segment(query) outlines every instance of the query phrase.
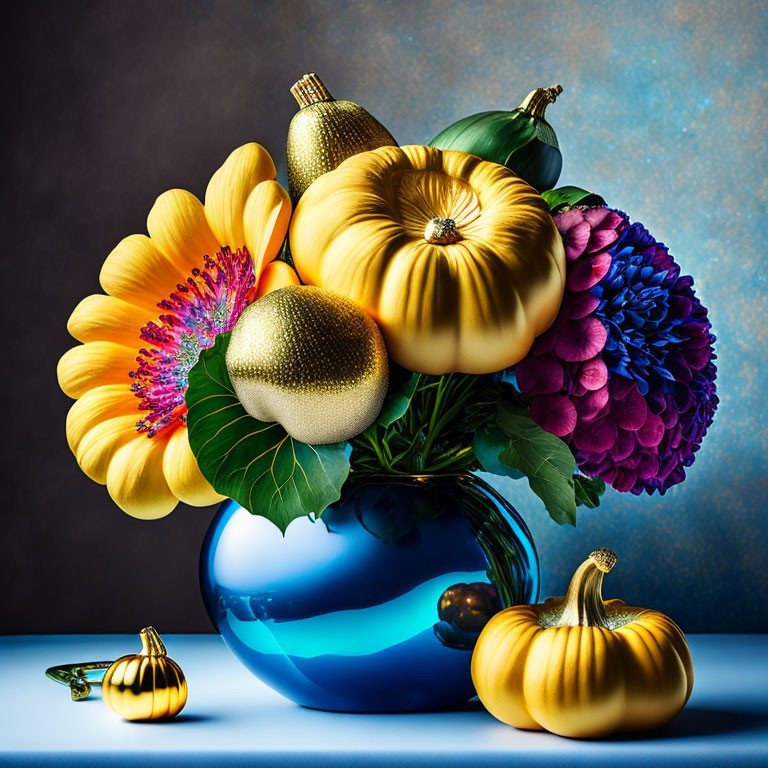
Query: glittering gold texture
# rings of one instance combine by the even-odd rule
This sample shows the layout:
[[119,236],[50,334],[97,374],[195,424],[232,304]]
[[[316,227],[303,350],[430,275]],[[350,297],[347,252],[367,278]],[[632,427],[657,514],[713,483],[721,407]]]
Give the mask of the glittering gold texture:
[[308,286],[291,286],[268,293],[245,310],[232,331],[226,358],[227,368],[237,396],[249,414],[260,421],[280,423],[293,438],[309,444],[323,444],[347,440],[368,427],[379,414],[388,383],[388,365],[385,345],[376,323],[352,301],[319,288]]
[[300,79],[291,90],[301,108],[291,121],[287,141],[287,168],[290,194],[294,204],[314,180],[323,174],[337,167],[343,160],[357,153],[385,146],[397,145],[396,141],[385,127],[362,107],[350,101],[333,99],[316,74],[312,73]]

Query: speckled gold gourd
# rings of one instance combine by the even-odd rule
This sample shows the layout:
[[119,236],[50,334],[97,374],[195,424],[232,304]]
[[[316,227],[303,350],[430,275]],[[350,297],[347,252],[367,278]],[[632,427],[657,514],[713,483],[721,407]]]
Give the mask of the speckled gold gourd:
[[310,72],[295,83],[291,91],[301,108],[290,123],[287,141],[287,166],[290,195],[294,205],[315,179],[338,166],[343,160],[357,153],[385,146],[396,146],[397,142],[383,125],[362,107],[350,101],[334,99],[316,74]]
[[302,442],[315,445],[345,441],[367,428],[379,414],[388,385],[388,358],[383,338],[375,322],[351,300],[313,286],[291,286],[271,292],[245,309],[232,331],[226,357],[227,369],[237,396],[249,414],[260,421],[279,422],[290,436]]
[[137,654],[124,656],[113,663],[106,671],[102,684],[102,699],[115,713],[128,720],[150,720],[172,718],[184,708],[187,697],[187,684],[180,666],[166,655],[166,649],[157,631],[151,626],[140,631],[142,650]]
[[595,550],[575,572],[565,597],[552,598],[539,605],[510,607],[494,616],[481,633],[473,653],[471,670],[478,697],[489,712],[501,721],[522,729],[545,729],[559,735],[576,738],[596,738],[615,732],[645,731],[659,728],[677,715],[691,696],[694,664],[683,633],[671,619],[658,611],[628,606],[621,600],[602,601],[601,588],[603,577],[616,563],[616,555],[608,549]]

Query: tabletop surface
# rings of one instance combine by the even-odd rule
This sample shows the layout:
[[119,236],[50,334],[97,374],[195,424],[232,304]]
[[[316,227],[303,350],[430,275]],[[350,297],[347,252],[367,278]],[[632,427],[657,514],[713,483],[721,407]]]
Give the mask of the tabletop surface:
[[4,686],[0,702],[0,765],[251,765],[284,768],[291,766],[435,766],[448,767],[589,765],[630,765],[768,766],[768,635],[693,635],[688,637],[695,665],[695,686],[687,708],[671,723],[653,735],[580,742],[540,732],[519,731],[494,720],[476,701],[458,710],[404,715],[370,715],[327,713],[299,707],[268,688],[238,664],[217,635],[165,635],[169,655],[181,664],[190,686],[186,709],[173,721],[162,723],[130,723],[122,720],[101,703],[98,693],[81,702],[71,702],[68,689],[45,678],[43,670],[53,665],[115,658],[138,650],[138,637],[126,635],[0,636],[0,675]]

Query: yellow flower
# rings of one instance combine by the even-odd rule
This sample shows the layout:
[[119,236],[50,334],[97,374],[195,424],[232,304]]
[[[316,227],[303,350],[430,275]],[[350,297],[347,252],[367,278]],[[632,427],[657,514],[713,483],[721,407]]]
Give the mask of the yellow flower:
[[188,372],[197,360],[200,350],[211,345],[217,334],[230,329],[245,306],[267,291],[299,281],[290,266],[273,261],[285,238],[291,212],[288,195],[278,182],[272,159],[263,147],[253,142],[236,149],[210,178],[203,204],[186,190],[174,189],[160,195],[147,217],[148,236],[136,234],[124,238],[104,261],[99,280],[105,293],[88,296],[73,310],[67,330],[81,343],[64,354],[58,365],[59,385],[75,402],[67,415],[67,440],[82,470],[97,483],[105,484],[114,502],[130,515],[141,518],[158,518],[170,513],[179,501],[202,507],[222,499],[204,478],[189,447],[184,402]]

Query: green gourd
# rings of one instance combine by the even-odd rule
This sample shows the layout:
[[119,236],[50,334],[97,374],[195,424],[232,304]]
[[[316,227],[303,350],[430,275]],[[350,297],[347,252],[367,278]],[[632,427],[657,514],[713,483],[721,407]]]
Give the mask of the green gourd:
[[602,197],[596,194],[578,187],[572,186],[564,186],[558,188],[549,190],[542,193],[543,198],[550,208],[550,212],[554,215],[566,207],[585,206],[606,206],[606,201]]
[[562,158],[555,132],[544,117],[548,105],[554,102],[563,89],[559,84],[549,88],[538,88],[530,93],[517,109],[510,111],[489,111],[473,115],[458,121],[445,129],[429,144],[433,147],[461,151],[478,156],[484,160],[504,165],[537,190],[542,191],[552,189],[557,182],[562,166]]

